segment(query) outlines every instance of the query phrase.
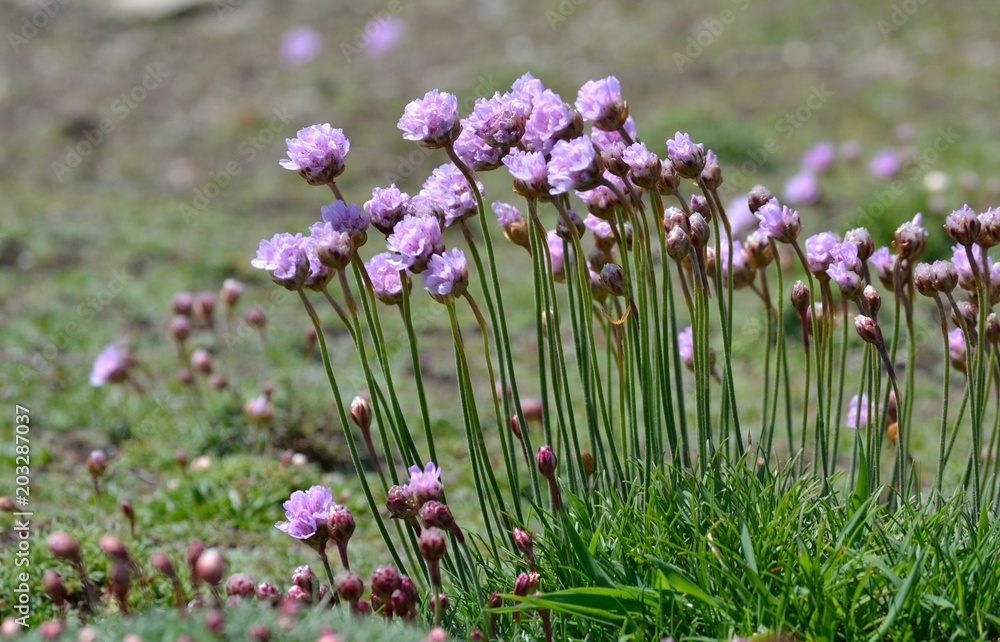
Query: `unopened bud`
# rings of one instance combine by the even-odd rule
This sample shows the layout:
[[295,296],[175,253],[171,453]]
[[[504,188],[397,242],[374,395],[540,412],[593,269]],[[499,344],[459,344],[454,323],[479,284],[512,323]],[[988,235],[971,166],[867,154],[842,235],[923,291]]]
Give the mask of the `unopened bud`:
[[959,244],[967,247],[973,245],[980,234],[981,226],[980,222],[976,215],[967,204],[962,209],[954,211],[947,216],[944,226],[945,231]]
[[255,328],[262,328],[266,326],[267,318],[263,310],[258,306],[252,306],[245,314],[245,319],[248,325]]
[[667,233],[666,240],[666,252],[673,260],[678,261],[682,260],[689,254],[691,243],[689,237],[680,226],[675,226]]
[[515,528],[513,532],[513,539],[515,544],[528,561],[529,565],[533,565],[534,555],[533,540],[529,532],[519,528]]
[[717,189],[722,185],[723,181],[722,173],[720,165],[716,155],[711,149],[706,152],[706,160],[705,165],[701,173],[701,179],[707,188],[711,190]]
[[176,577],[176,571],[169,557],[165,553],[157,552],[152,555],[150,559],[150,563],[152,567],[167,577],[172,578]]
[[194,306],[194,298],[189,292],[176,292],[172,301],[172,312],[176,315],[188,316],[192,314]]
[[199,580],[204,582],[212,586],[216,586],[221,583],[225,570],[225,561],[221,553],[218,549],[212,548],[204,551],[199,557],[195,566],[195,573]]
[[413,518],[416,514],[417,508],[414,496],[409,486],[396,485],[390,488],[387,495],[386,505],[389,512],[392,517],[405,520]]
[[65,603],[66,595],[66,589],[62,581],[61,575],[55,571],[50,569],[43,572],[42,582],[45,592],[56,606],[61,606]]
[[103,450],[94,450],[89,454],[86,464],[88,472],[92,477],[97,478],[103,477],[107,470],[107,457]]
[[190,361],[192,369],[206,375],[211,374],[213,370],[213,357],[211,352],[203,348],[199,348],[192,353]]
[[790,296],[791,302],[793,307],[800,315],[804,315],[808,309],[810,304],[810,293],[808,287],[800,280],[793,285]]
[[367,396],[356,396],[353,400],[350,407],[350,415],[353,422],[363,431],[369,430],[372,419],[372,411],[371,404]]
[[600,273],[601,281],[605,288],[615,296],[623,296],[625,293],[623,268],[619,265],[614,263],[608,263],[603,266]]
[[663,162],[661,166],[661,171],[659,179],[656,184],[656,188],[662,195],[671,196],[677,193],[677,189],[680,183],[681,178],[671,162]]
[[858,315],[855,320],[855,325],[857,333],[866,343],[877,344],[879,340],[878,327],[876,322],[870,317],[863,315]]
[[238,596],[243,597],[255,594],[255,587],[253,579],[246,573],[237,573],[230,576],[227,581],[225,587],[226,594],[230,596]]
[[376,595],[384,602],[390,600],[393,592],[401,587],[401,578],[399,573],[395,566],[389,565],[381,565],[373,571],[371,580],[372,592]]
[[364,583],[362,578],[358,573],[351,571],[345,571],[338,574],[335,579],[337,586],[337,591],[341,598],[353,605],[363,596],[364,590]]
[[595,463],[593,455],[589,452],[584,452],[581,457],[582,459],[583,470],[586,478],[588,478],[593,475],[595,468]]
[[419,538],[419,548],[421,556],[429,562],[435,563],[441,559],[444,555],[446,550],[446,541],[443,532],[436,528],[426,528],[421,534]]
[[874,243],[867,229],[863,227],[860,227],[847,231],[844,236],[844,241],[854,243],[858,250],[858,259],[863,262],[868,260],[874,254],[875,248]]
[[765,187],[758,184],[749,191],[748,196],[748,205],[751,213],[755,213],[765,204],[774,198],[771,192]]
[[932,297],[937,294],[936,283],[934,277],[934,271],[931,265],[926,263],[918,263],[913,270],[913,283],[917,291],[923,296]]
[[341,545],[346,545],[354,533],[356,526],[353,516],[349,509],[338,504],[331,507],[327,521],[327,526],[330,535],[330,539],[336,544]]
[[216,304],[216,299],[214,294],[210,292],[203,292],[198,294],[195,300],[195,310],[203,319],[210,322],[213,318]]
[[537,468],[542,475],[547,478],[554,476],[557,465],[557,459],[551,447],[547,445],[543,445],[538,450],[536,458]]
[[881,307],[881,298],[877,291],[872,286],[868,285],[863,289],[863,297],[867,303],[869,309],[872,315],[877,315]]
[[171,339],[179,343],[183,342],[191,335],[191,325],[188,316],[177,315],[172,318],[169,327],[169,335]]
[[105,534],[99,538],[99,547],[109,556],[116,560],[123,561],[127,561],[129,558],[128,550],[120,539],[110,534]]
[[238,302],[243,292],[243,287],[242,283],[235,279],[229,278],[224,281],[219,294],[220,299],[230,308],[235,306]]

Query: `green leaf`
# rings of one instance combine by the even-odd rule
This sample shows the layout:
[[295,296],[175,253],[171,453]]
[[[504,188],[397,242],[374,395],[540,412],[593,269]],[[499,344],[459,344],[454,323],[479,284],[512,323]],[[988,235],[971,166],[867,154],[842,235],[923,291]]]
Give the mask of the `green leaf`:
[[881,639],[884,639],[889,630],[902,611],[913,587],[916,583],[925,555],[925,551],[919,550],[916,561],[914,565],[892,603],[885,620],[880,627],[878,631],[869,638],[869,642],[876,642]]
[[747,528],[746,523],[741,521],[741,543],[745,560],[746,560],[748,567],[756,574],[758,573],[758,569],[755,554],[749,532]]
[[611,579],[593,556],[567,515],[563,513],[562,517],[565,532],[574,550],[583,570],[591,583],[597,586],[608,588],[613,586]]
[[649,558],[652,563],[662,572],[671,589],[695,599],[707,605],[718,609],[721,605],[717,600],[709,595],[706,591],[692,580],[680,569],[675,566],[655,558]]

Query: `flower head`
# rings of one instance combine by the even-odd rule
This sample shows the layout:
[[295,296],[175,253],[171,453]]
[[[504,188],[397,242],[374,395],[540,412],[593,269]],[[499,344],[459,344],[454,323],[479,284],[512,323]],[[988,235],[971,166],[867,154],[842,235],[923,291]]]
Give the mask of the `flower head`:
[[90,385],[96,387],[101,386],[107,383],[122,383],[128,378],[128,368],[132,362],[132,357],[129,351],[121,349],[113,345],[109,345],[103,349],[94,362],[90,377]]
[[320,263],[329,270],[339,270],[349,263],[354,251],[350,235],[336,230],[330,222],[317,222],[310,227],[310,238],[312,242],[312,247]]
[[416,273],[422,272],[433,254],[444,251],[440,224],[437,218],[430,216],[413,215],[405,218],[397,224],[387,239],[387,248],[401,256],[393,261],[398,270],[407,268]]
[[638,186],[649,189],[654,188],[661,175],[662,163],[656,155],[648,150],[642,142],[636,142],[626,148],[622,153],[622,160],[628,165],[633,182]]
[[548,182],[548,170],[543,153],[516,150],[504,157],[502,163],[506,165],[514,181],[515,191],[521,195],[531,198],[548,198],[551,187]]
[[550,153],[557,140],[564,139],[571,133],[582,132],[582,118],[578,127],[576,120],[580,118],[578,113],[563,101],[559,95],[549,90],[544,91],[532,99],[532,109],[525,125],[525,131],[520,141],[526,150],[539,152],[545,155]]
[[472,113],[466,121],[467,127],[491,147],[509,147],[517,144],[523,136],[527,119],[531,111],[531,102],[513,93],[501,94],[497,91],[491,99],[477,99]]
[[306,491],[294,491],[289,499],[282,504],[285,511],[285,521],[279,521],[274,526],[281,531],[297,539],[309,541],[315,538],[322,539],[324,545],[327,531],[325,526],[330,513],[331,508],[335,505],[332,498],[332,491],[328,488],[316,485],[311,487]]
[[579,190],[589,190],[596,186],[600,179],[602,172],[591,140],[586,137],[580,137],[569,141],[563,140],[558,141],[552,148],[551,159],[548,164],[548,181],[551,186],[550,193],[554,195],[565,193],[572,189]]
[[259,245],[255,259],[251,260],[251,266],[268,271],[275,283],[292,290],[300,288],[311,274],[311,265],[308,247],[301,234],[278,233],[269,240],[262,240]]
[[895,149],[887,148],[879,151],[869,162],[868,169],[872,175],[883,178],[889,178],[898,174],[901,168],[900,159]]
[[[456,222],[478,213],[477,201],[468,181],[455,164],[449,163],[434,169],[431,176],[424,182],[420,196],[427,199],[434,204],[435,209],[442,211],[445,227],[449,226]],[[483,186],[477,182],[477,187],[482,195]]]
[[612,132],[622,126],[627,115],[627,106],[622,97],[620,83],[616,77],[610,76],[604,79],[588,81],[579,90],[575,106],[585,120],[592,122],[595,128]]
[[963,208],[951,212],[947,217],[944,226],[945,231],[956,241],[963,246],[970,246],[976,243],[978,237],[981,229],[981,223],[975,212],[966,204]]
[[507,151],[507,148],[491,146],[480,136],[463,124],[462,131],[454,142],[454,150],[460,160],[475,171],[489,171],[499,167]]
[[855,395],[851,398],[845,422],[846,427],[852,429],[864,428],[868,426],[868,419],[867,415],[868,403],[868,398],[867,394],[862,394],[859,401],[859,396]]
[[392,254],[386,252],[375,255],[364,265],[369,275],[376,298],[388,305],[394,305],[402,302],[402,282]]
[[403,115],[397,123],[397,127],[402,130],[404,139],[415,141],[428,148],[439,148],[454,141],[458,136],[461,128],[456,95],[433,90],[426,93],[423,98],[412,101],[405,107]]
[[678,335],[678,353],[681,359],[689,368],[693,367],[694,361],[693,330],[691,326],[686,326]]
[[810,271],[815,275],[825,278],[825,272],[835,260],[831,253],[841,242],[839,235],[832,232],[822,232],[808,237],[805,243],[807,262]]
[[678,174],[685,178],[695,178],[699,176],[705,165],[705,152],[703,144],[694,144],[689,135],[678,131],[673,138],[666,141],[668,156]]
[[312,27],[294,27],[285,32],[280,48],[280,55],[284,64],[289,67],[298,67],[311,61],[317,57],[322,49],[322,37],[318,30]]
[[413,208],[410,195],[398,189],[394,183],[387,188],[375,187],[372,192],[372,198],[363,205],[364,211],[369,215],[370,223],[384,234],[389,235],[397,223],[407,216],[413,213]]
[[409,467],[409,481],[406,486],[416,499],[418,506],[430,500],[440,501],[443,493],[443,486],[440,480],[441,469],[432,462],[428,462],[423,469],[416,465]]
[[870,258],[872,264],[880,281],[888,290],[893,291],[894,287],[894,274],[897,256],[893,254],[888,247],[883,246],[875,251]]
[[497,216],[498,226],[505,227],[524,221],[523,216],[515,206],[499,201],[492,203],[492,210]]
[[527,72],[513,82],[510,93],[530,105],[534,102],[533,101],[545,92],[545,88],[542,82],[534,77],[530,72]]
[[790,178],[786,183],[783,190],[783,195],[786,200],[793,204],[817,204],[821,199],[821,193],[819,183],[815,175],[810,171],[806,170]]
[[804,153],[801,160],[801,165],[804,170],[816,173],[821,173],[830,169],[835,159],[835,149],[833,144],[829,141],[824,140],[816,144]]
[[334,230],[349,235],[356,248],[361,246],[367,241],[367,232],[370,222],[369,214],[362,213],[361,207],[356,204],[347,204],[341,200],[336,200],[321,209],[322,220],[331,223]]
[[758,209],[755,215],[759,221],[759,231],[769,237],[784,243],[790,243],[795,241],[801,229],[799,214],[796,210],[791,210],[786,206],[782,206],[773,198]]
[[927,230],[922,227],[922,215],[918,212],[912,220],[904,223],[898,228],[894,234],[892,245],[901,258],[915,261],[921,257],[926,247]]
[[584,220],[584,225],[592,232],[596,239],[605,240],[613,238],[613,231],[610,223],[589,213]]
[[463,252],[459,249],[455,248],[431,256],[426,269],[422,274],[422,279],[424,287],[434,299],[443,303],[450,302],[464,293],[468,285],[468,273],[467,262]]
[[562,280],[564,277],[564,264],[565,260],[564,249],[564,241],[558,234],[556,230],[549,230],[547,233],[547,243],[551,260],[551,265],[553,277],[557,280]]
[[324,185],[332,183],[344,170],[344,160],[350,148],[350,142],[344,135],[342,130],[333,128],[328,124],[318,124],[299,130],[295,139],[286,139],[289,159],[280,160],[280,165],[286,169],[297,171],[310,185]]
[[961,328],[956,328],[948,333],[948,342],[949,354],[952,364],[959,370],[964,371],[966,362],[966,347],[963,332]]

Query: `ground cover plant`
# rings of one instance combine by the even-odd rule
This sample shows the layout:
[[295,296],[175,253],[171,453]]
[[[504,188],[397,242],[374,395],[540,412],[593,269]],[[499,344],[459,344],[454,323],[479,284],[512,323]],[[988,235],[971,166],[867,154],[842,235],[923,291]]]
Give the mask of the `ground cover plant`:
[[[227,577],[221,548],[186,543],[187,579],[170,557],[135,533],[135,508],[127,501],[117,505],[133,545],[111,534],[99,538],[102,560],[84,559],[79,539],[62,530],[49,536],[48,551],[71,581],[50,568],[43,580],[54,609],[88,619],[103,611],[158,605],[198,614],[162,626],[204,626],[233,635],[269,636],[273,627],[315,627],[315,614],[329,608],[411,623],[402,633],[437,627],[428,636],[567,639],[646,638],[995,638],[998,477],[994,457],[1000,413],[990,411],[1000,327],[991,309],[1000,287],[988,250],[1000,240],[1000,214],[955,208],[938,233],[955,241],[951,262],[921,263],[930,236],[919,213],[901,224],[881,248],[863,226],[838,235],[805,218],[760,186],[727,205],[719,195],[728,173],[715,154],[680,131],[662,145],[646,147],[614,76],[586,83],[571,105],[528,73],[460,118],[456,96],[435,90],[409,104],[397,124],[403,135],[446,159],[412,197],[393,185],[372,188],[370,200],[346,197],[336,181],[351,167],[345,132],[326,123],[300,129],[282,165],[333,196],[307,234],[279,233],[261,242],[252,264],[298,298],[310,323],[303,359],[318,354],[363,497],[335,502],[332,490],[293,470],[251,473],[242,483],[278,487],[276,475],[299,490],[244,501],[238,490],[222,508],[254,530],[283,500],[284,518],[272,526],[315,553],[317,571],[300,566],[281,589],[237,571]],[[237,316],[243,286],[228,279],[218,295],[174,296],[169,330],[181,367],[178,380],[193,407],[209,415],[232,409],[231,380],[246,376],[203,347],[190,349],[193,336],[208,336],[222,357],[235,341],[271,341],[262,307]],[[455,391],[441,399],[460,406],[466,446],[462,460],[438,455],[433,415],[440,402],[425,391],[420,342],[435,322],[445,326],[453,346]],[[529,376],[516,367],[500,275],[517,271],[532,294],[535,332]],[[94,361],[91,384],[111,391],[125,406],[153,383],[134,353],[111,345]],[[917,348],[937,328],[944,356],[937,418],[916,416]],[[250,450],[271,448],[275,386],[266,383],[243,407]],[[760,320],[764,350],[749,386],[734,371],[733,333],[751,316]],[[188,476],[196,466],[178,451],[176,493],[163,505],[148,505],[149,516],[219,500]],[[811,150],[785,196],[807,204],[836,153],[825,142]],[[364,521],[392,560],[364,577],[351,569],[353,535]],[[507,172],[521,204],[496,200],[489,216],[477,172]],[[96,512],[107,509],[107,454],[94,450],[87,459]],[[254,600],[283,614],[247,634],[226,627]],[[416,278],[443,314],[415,317]],[[914,309],[934,299],[939,327],[918,325]],[[952,369],[965,380],[959,404],[950,404]],[[498,261],[499,233],[518,250]],[[364,250],[381,233],[387,252]],[[341,633],[351,635],[357,620],[340,618]],[[405,378],[389,361],[409,359]],[[327,336],[340,334],[339,350],[331,351]]]

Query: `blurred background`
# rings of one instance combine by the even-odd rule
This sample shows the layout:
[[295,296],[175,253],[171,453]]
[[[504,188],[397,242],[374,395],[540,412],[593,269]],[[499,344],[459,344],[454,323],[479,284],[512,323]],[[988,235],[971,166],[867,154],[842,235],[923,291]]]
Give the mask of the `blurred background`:
[[[288,139],[304,126],[328,121],[352,140],[345,173],[338,182],[348,199],[360,203],[391,182],[413,193],[444,158],[403,141],[395,125],[407,102],[434,88],[455,93],[466,116],[477,98],[504,91],[527,71],[572,102],[584,81],[617,75],[642,139],[658,154],[678,129],[720,155],[728,196],[735,199],[759,181],[801,209],[805,235],[865,224],[881,246],[902,220],[922,211],[931,233],[930,258],[949,253],[936,217],[967,202],[977,211],[1000,203],[998,88],[1000,4],[989,2],[811,2],[739,0],[657,2],[577,0],[418,0],[299,2],[268,0],[1,0],[4,47],[0,70],[0,384],[9,402],[37,406],[46,430],[38,434],[38,460],[52,471],[73,468],[94,447],[107,447],[138,468],[168,466],[174,447],[225,455],[242,439],[241,404],[267,381],[277,381],[277,447],[307,451],[326,470],[346,470],[320,368],[302,369],[305,319],[296,300],[249,266],[259,240],[280,231],[304,231],[331,197],[278,166]],[[226,277],[247,283],[246,300],[269,306],[268,335],[223,348],[235,350],[232,399],[189,412],[174,376],[173,348],[165,336],[176,291],[216,291]],[[103,345],[130,345],[163,384],[155,405],[86,385],[91,364]],[[441,413],[460,427],[448,337],[442,333],[441,358],[427,368],[447,392]],[[534,342],[528,291],[512,323],[529,351]],[[505,171],[484,177],[488,201],[513,198]],[[759,351],[760,329],[735,337],[737,350]],[[155,430],[136,430],[139,417],[160,416]],[[259,523],[279,517],[266,501]],[[524,260],[517,249],[506,248],[500,258]],[[310,434],[329,437],[323,449]],[[284,485],[268,501],[288,496]],[[347,335],[332,328],[345,350]]]

